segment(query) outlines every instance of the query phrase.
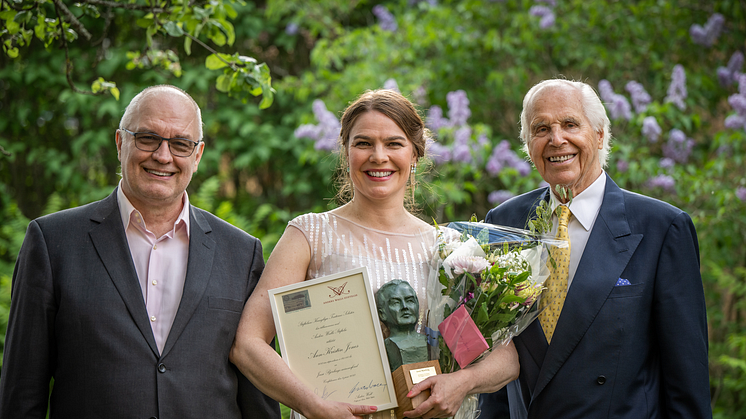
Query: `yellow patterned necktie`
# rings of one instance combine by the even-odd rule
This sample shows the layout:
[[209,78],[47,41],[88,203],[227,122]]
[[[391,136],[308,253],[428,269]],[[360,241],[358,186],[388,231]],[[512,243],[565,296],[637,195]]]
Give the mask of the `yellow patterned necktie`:
[[558,225],[556,238],[562,240],[567,240],[568,244],[567,248],[554,247],[552,251],[552,257],[555,263],[556,267],[552,272],[550,277],[545,285],[547,288],[543,293],[540,303],[540,309],[546,308],[541,313],[539,317],[541,325],[547,339],[548,343],[550,343],[567,294],[569,272],[570,250],[568,227],[571,212],[567,206],[562,205],[557,207],[559,221]]

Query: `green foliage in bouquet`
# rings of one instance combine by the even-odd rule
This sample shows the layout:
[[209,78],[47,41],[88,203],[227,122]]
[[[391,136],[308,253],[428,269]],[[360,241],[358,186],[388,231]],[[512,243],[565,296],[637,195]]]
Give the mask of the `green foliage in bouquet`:
[[[523,329],[522,325],[538,297],[543,289],[543,281],[538,272],[534,272],[525,250],[534,249],[538,252],[542,250],[538,241],[507,241],[500,243],[488,243],[488,231],[485,227],[474,237],[466,231],[462,232],[456,242],[441,241],[439,245],[439,255],[441,263],[438,273],[438,279],[443,288],[440,294],[447,300],[443,307],[443,318],[448,318],[462,303],[490,348],[497,344],[505,343]],[[453,355],[441,336],[439,340],[440,362],[443,371],[456,371],[458,367]],[[476,251],[470,256],[459,256],[447,261],[448,256],[462,246],[471,246]],[[452,269],[452,275],[447,274]]]

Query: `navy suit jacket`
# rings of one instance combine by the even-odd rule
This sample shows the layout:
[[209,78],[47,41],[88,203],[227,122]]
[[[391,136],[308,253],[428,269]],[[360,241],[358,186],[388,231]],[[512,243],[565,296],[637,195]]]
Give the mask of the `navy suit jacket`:
[[[36,219],[30,223],[13,274],[11,307],[0,380],[0,418],[45,418],[49,399],[51,418],[279,418],[279,405],[256,389],[229,361],[228,356],[244,304],[255,286],[264,266],[260,241],[197,207],[190,207],[189,257],[182,299],[162,354],[158,351],[121,220],[115,192],[104,200]],[[50,398],[50,378],[54,379]]]
[[[520,387],[529,418],[633,418],[711,418],[708,366],[708,342],[704,294],[699,268],[699,252],[695,229],[689,215],[666,203],[621,189],[608,176],[602,205],[568,292],[551,345],[547,343],[539,322],[535,321],[514,340],[521,364]],[[485,222],[523,228],[538,202],[548,198],[549,188],[542,188],[514,198],[491,210],[486,217]],[[620,278],[628,280],[631,285],[615,286]]]

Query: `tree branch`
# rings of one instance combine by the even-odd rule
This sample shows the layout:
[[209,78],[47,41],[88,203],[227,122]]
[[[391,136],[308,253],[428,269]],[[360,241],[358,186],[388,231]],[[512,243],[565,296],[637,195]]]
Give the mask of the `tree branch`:
[[84,0],[83,3],[94,5],[107,6],[107,7],[123,9],[134,10],[142,10],[151,11],[154,13],[163,13],[167,9],[159,8],[153,8],[153,6],[122,3],[115,2],[111,1],[101,0]]
[[65,65],[66,78],[69,85],[74,92],[82,94],[91,95],[98,95],[104,92],[95,93],[91,91],[81,90],[76,87],[73,82],[72,77],[73,64],[69,57],[68,47],[60,14],[57,2],[58,3],[61,0],[54,0],[54,6],[55,12],[59,21],[60,37],[62,41],[62,46],[65,53],[65,59],[66,67]]
[[2,145],[0,145],[0,153],[2,153],[4,155],[9,157],[12,156],[12,153],[9,152],[4,149]]
[[[92,36],[64,4],[61,0],[53,0],[56,9],[58,9],[58,19],[59,17],[59,9],[65,15],[71,25],[75,27],[87,40],[90,40]],[[62,22],[60,18],[60,27],[62,27]],[[64,30],[61,35],[64,37]]]

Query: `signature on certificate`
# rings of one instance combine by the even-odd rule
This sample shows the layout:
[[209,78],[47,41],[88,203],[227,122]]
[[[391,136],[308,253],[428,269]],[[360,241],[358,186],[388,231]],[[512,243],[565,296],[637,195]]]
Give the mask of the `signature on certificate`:
[[348,395],[348,398],[357,393],[363,391],[368,391],[380,388],[384,390],[386,389],[387,385],[385,382],[375,382],[372,380],[366,385],[361,385],[359,381],[352,387]]
[[327,388],[325,385],[320,395],[319,393],[319,389],[317,388],[314,389],[315,394],[319,396],[323,399],[325,400],[327,399],[337,391],[338,390],[328,391],[327,392]]

